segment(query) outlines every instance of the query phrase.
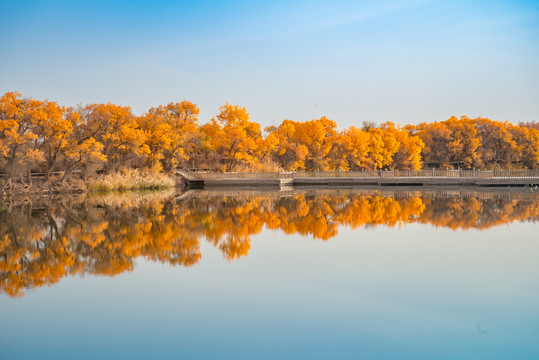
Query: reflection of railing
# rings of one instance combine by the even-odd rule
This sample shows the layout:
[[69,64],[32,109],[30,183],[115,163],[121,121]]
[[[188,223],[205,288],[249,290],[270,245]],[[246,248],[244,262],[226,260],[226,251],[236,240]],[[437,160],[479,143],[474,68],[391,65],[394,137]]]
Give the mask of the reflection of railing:
[[438,169],[422,170],[391,170],[387,171],[383,170],[365,171],[323,171],[301,172],[253,172],[249,173],[241,172],[196,172],[183,169],[177,171],[177,174],[189,180],[224,179],[290,179],[313,178],[354,178],[377,179],[408,178],[425,178],[456,179],[460,178],[469,179],[532,179],[539,178],[539,170],[442,170]]
[[535,191],[531,192],[529,189],[515,188],[509,189],[503,188],[493,191],[488,188],[460,189],[453,190],[443,189],[438,189],[434,190],[417,188],[412,190],[403,190],[372,188],[343,188],[339,189],[317,188],[298,188],[300,189],[278,190],[263,190],[229,189],[223,190],[219,189],[197,190],[196,191],[190,190],[181,195],[182,199],[202,198],[206,199],[227,197],[242,198],[262,197],[273,198],[280,198],[294,196],[308,197],[325,196],[333,197],[336,196],[377,196],[395,198],[415,198],[419,197],[424,198],[439,199],[458,198],[462,199],[471,198],[476,198],[480,200],[496,199],[497,200],[530,200],[539,201],[539,192]]

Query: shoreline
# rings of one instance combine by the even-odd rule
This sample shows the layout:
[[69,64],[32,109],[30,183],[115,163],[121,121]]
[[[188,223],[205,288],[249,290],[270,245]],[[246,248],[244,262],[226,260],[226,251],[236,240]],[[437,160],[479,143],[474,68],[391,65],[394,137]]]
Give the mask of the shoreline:
[[539,187],[539,170],[435,170],[402,171],[395,171],[325,172],[264,173],[199,173],[183,170],[177,171],[177,175],[183,179],[189,189],[238,188],[295,188],[319,186],[333,187],[364,186],[406,186],[421,187],[432,186],[455,187],[469,186],[476,187]]
[[429,189],[436,188],[455,190],[462,188],[482,189],[501,189],[508,188],[533,189],[539,187],[539,170],[434,170],[398,171],[324,172],[243,173],[198,173],[179,169],[175,174],[159,174],[137,171],[110,174],[92,178],[85,182],[81,179],[71,179],[64,183],[52,181],[48,182],[36,178],[28,184],[21,182],[16,184],[10,193],[6,192],[0,196],[5,197],[70,195],[139,191],[155,191],[173,189],[182,191],[197,189],[223,191],[231,190],[262,191],[269,190],[276,191],[310,189],[352,189],[365,187],[370,188],[398,188]]

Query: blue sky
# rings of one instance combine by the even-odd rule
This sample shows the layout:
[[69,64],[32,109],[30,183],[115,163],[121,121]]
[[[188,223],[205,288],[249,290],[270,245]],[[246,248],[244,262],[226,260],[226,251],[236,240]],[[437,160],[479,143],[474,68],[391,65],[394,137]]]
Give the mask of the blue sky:
[[227,102],[246,107],[253,120],[265,125],[277,124],[286,118],[301,121],[327,116],[335,120],[341,128],[365,121],[407,123],[442,120],[454,115],[482,116],[512,122],[539,120],[539,1],[435,1],[275,1],[267,2],[233,1],[0,1],[0,92],[19,91],[25,96],[55,100],[64,105],[110,101],[131,107],[139,115],[152,106],[187,99],[199,105],[201,123],[218,113],[219,106]]

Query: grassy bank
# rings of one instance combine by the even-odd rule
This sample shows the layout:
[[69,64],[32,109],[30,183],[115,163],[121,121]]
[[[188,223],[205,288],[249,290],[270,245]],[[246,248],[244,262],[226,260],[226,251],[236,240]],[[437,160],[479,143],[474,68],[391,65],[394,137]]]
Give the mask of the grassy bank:
[[176,182],[172,177],[159,172],[147,169],[125,169],[120,172],[95,176],[89,180],[87,185],[88,191],[112,191],[135,190],[150,190],[171,188],[175,186]]

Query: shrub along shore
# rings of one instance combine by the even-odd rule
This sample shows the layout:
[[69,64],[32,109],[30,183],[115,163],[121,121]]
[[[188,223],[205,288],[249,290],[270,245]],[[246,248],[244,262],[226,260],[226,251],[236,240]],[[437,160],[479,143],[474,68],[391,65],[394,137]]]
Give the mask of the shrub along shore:
[[87,188],[90,191],[109,191],[116,190],[120,191],[127,190],[153,190],[170,188],[176,185],[174,178],[163,173],[146,169],[141,170],[135,169],[125,169],[125,170],[118,172],[94,176],[88,183]]
[[[116,191],[145,190],[155,190],[170,189],[175,187],[182,186],[181,179],[160,172],[156,172],[150,169],[125,169],[120,171],[104,174],[94,174],[85,179],[77,177],[78,172],[63,181],[58,173],[52,173],[48,180],[41,174],[33,174],[30,178],[26,177],[12,183],[12,188],[10,192],[5,191],[6,194],[17,195],[30,194],[28,195],[45,194],[78,193]],[[4,179],[0,178],[0,186],[4,184]]]
[[[279,125],[265,128],[251,120],[246,109],[236,105],[225,104],[209,122],[200,125],[198,119],[199,109],[195,104],[185,101],[154,107],[140,116],[134,115],[129,107],[109,103],[64,107],[53,101],[27,98],[16,92],[7,92],[0,99],[0,175],[0,193],[41,188],[56,191],[160,188],[174,185],[175,180],[169,174],[177,167],[244,172],[376,170],[380,169],[415,170],[423,168],[500,169],[539,169],[539,122],[514,124],[482,118],[454,117],[444,121],[411,125],[399,125],[389,122],[378,125],[366,121],[339,131],[335,121],[324,117],[302,122],[285,119]],[[42,173],[42,181],[35,181],[35,173]]]

